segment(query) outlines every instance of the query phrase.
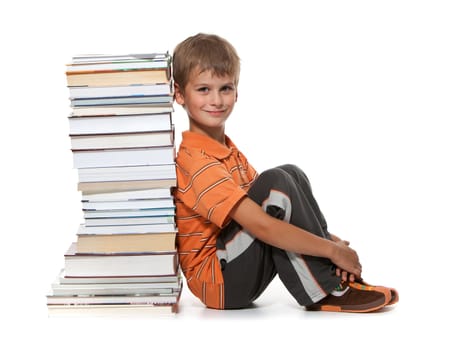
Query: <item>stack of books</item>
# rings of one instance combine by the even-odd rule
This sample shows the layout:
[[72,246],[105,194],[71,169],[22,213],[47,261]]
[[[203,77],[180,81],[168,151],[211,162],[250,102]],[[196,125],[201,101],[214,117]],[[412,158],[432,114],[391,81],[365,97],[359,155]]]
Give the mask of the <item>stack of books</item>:
[[64,313],[70,310],[87,310],[102,313],[115,312],[176,313],[182,286],[182,282],[175,245],[176,232],[174,199],[171,190],[176,185],[174,127],[172,123],[173,99],[171,57],[167,52],[135,55],[91,55],[74,57],[66,72],[72,110],[69,120],[69,126],[74,166],[78,173],[78,188],[82,195],[82,206],[84,221],[80,224],[75,238],[64,256],[64,267],[52,285],[52,290],[47,297],[47,305],[50,313]]

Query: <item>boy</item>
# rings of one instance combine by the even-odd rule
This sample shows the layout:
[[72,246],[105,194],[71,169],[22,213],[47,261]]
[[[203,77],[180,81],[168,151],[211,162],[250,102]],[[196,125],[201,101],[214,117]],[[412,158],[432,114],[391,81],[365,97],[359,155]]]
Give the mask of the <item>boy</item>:
[[225,124],[235,105],[240,71],[240,60],[233,46],[221,37],[202,33],[188,38],[175,47],[173,63],[176,102],[183,106],[189,118],[189,131],[184,131],[176,159],[177,169],[177,188],[174,192],[178,230],[177,243],[181,266],[189,288],[207,307],[219,309],[247,308],[265,289],[277,273],[285,286],[299,304],[311,310],[354,312],[368,312],[377,310],[398,300],[397,292],[393,289],[367,285],[361,279],[361,267],[357,253],[346,242],[328,232],[326,222],[314,198],[306,175],[294,165],[284,165],[258,174],[225,133]]

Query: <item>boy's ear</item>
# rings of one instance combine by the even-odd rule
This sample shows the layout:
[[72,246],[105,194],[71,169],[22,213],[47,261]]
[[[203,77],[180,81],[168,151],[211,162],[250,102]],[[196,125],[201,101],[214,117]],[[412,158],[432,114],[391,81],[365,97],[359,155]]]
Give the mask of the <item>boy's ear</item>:
[[174,88],[175,98],[176,102],[182,106],[184,105],[184,98],[182,90],[181,90],[179,85],[176,83],[174,84]]

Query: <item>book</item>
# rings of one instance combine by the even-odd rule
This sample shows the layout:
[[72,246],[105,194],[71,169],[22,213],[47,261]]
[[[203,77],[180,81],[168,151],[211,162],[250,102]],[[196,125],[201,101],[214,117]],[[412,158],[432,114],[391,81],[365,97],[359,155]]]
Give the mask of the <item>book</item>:
[[75,305],[48,305],[48,317],[99,317],[137,317],[141,318],[146,317],[155,317],[156,315],[168,317],[174,315],[178,312],[178,303],[171,303],[169,304],[125,304],[127,305],[112,304],[92,305],[94,304],[84,305],[77,304]]
[[79,182],[77,188],[77,189],[83,193],[101,193],[119,191],[136,190],[153,188],[166,187],[175,187],[177,183],[176,178],[172,179],[161,179],[139,180],[110,181],[86,182]]
[[155,131],[157,132],[128,133],[100,135],[75,135],[71,137],[71,150],[102,149],[125,148],[130,148],[134,147],[139,148],[165,146],[170,146],[174,144],[174,131]]
[[154,233],[132,234],[92,234],[77,234],[77,253],[96,254],[110,254],[121,253],[144,252],[151,252],[170,251],[175,249],[175,242],[176,232],[158,232]]
[[143,84],[141,85],[111,86],[97,87],[70,87],[69,90],[70,99],[104,98],[139,96],[155,96],[164,95],[173,96],[172,85],[168,84]]
[[[158,216],[156,215],[150,216],[146,216],[143,214],[140,216],[123,216],[119,217],[115,215],[115,216],[105,218],[84,218],[86,226],[115,226],[138,225],[166,224],[170,223],[173,224],[175,223],[174,215],[162,215]],[[109,211],[114,215],[116,211],[107,210],[103,212]]]
[[123,210],[97,210],[93,211],[87,210],[83,211],[83,215],[85,220],[92,219],[115,219],[141,217],[154,217],[152,216],[162,217],[175,216],[175,207],[170,208],[155,208],[151,209]]
[[92,98],[76,99],[72,99],[70,103],[72,107],[87,106],[106,106],[111,105],[113,106],[117,104],[119,105],[128,104],[141,104],[145,105],[152,104],[169,104],[173,101],[173,97],[169,95],[153,95],[149,96],[135,96],[113,97]]
[[81,277],[92,276],[144,276],[173,275],[177,272],[178,266],[178,258],[176,250],[172,250],[164,252],[140,253],[108,254],[85,254],[77,253],[77,243],[73,242],[64,256],[64,268],[67,276]]
[[125,70],[120,71],[116,70],[107,71],[77,72],[66,72],[67,82],[68,86],[107,86],[122,85],[143,84],[166,83],[170,83],[171,74],[168,68],[157,68],[155,69],[147,69]]
[[123,200],[146,199],[157,199],[162,198],[167,199],[172,197],[170,188],[153,188],[155,189],[150,189],[131,191],[126,191],[106,193],[94,194],[82,194],[82,201],[116,201]]
[[123,284],[127,283],[131,284],[140,283],[169,283],[174,285],[178,285],[181,278],[181,273],[179,269],[175,274],[162,276],[77,276],[79,277],[66,276],[66,273],[63,267],[57,276],[60,284]]
[[176,226],[171,223],[161,224],[139,225],[108,226],[88,226],[84,223],[79,225],[77,233],[79,235],[83,234],[86,235],[103,235],[126,234],[141,234],[148,233],[171,232],[176,232]]
[[103,106],[93,106],[77,107],[73,107],[70,117],[93,116],[104,116],[125,115],[148,114],[153,114],[170,113],[174,111],[172,104],[171,105],[163,104],[164,105],[156,104],[150,105],[125,105]]
[[157,52],[153,53],[117,54],[81,54],[73,56],[72,60],[72,64],[100,63],[105,62],[118,62],[116,61],[124,62],[138,60],[146,60],[161,61],[165,62],[165,65],[168,65],[171,60],[171,57],[168,52]]
[[[160,164],[148,166],[133,166],[129,167],[125,166],[121,167],[100,167],[84,168],[78,169],[78,178],[80,182],[91,182],[114,181],[126,181],[149,180],[164,180],[162,179],[172,180],[176,180],[176,172],[175,163],[169,164]],[[169,187],[167,186],[159,186],[162,187]],[[150,188],[156,187],[154,186]]]
[[174,207],[174,202],[173,198],[157,198],[153,199],[120,200],[116,201],[82,201],[82,210],[113,210],[136,209],[142,209],[165,208],[170,208]]
[[182,287],[182,278],[168,282],[141,282],[129,283],[125,282],[105,283],[64,283],[64,281],[59,274],[51,285],[52,294],[58,296],[92,295],[109,295],[144,294],[148,293],[157,294],[169,294],[180,291]]
[[172,113],[161,113],[159,114],[123,115],[109,116],[69,117],[69,128],[70,136],[79,135],[106,134],[118,133],[122,134],[127,133],[148,132],[157,131],[172,131]]
[[159,287],[156,287],[151,284],[128,284],[96,285],[81,284],[79,285],[60,285],[52,284],[52,296],[64,296],[68,297],[98,295],[96,296],[107,295],[111,296],[114,295],[137,294],[151,294],[155,295],[166,294],[172,294],[178,292],[179,289],[171,288],[163,286]]
[[134,55],[103,55],[93,56],[95,55],[73,57],[72,62],[67,64],[66,71],[69,72],[80,72],[105,71],[135,69],[154,69],[159,68],[163,69],[169,67],[171,60],[169,54],[162,54],[158,56],[157,55],[145,57],[142,55],[138,56]]
[[166,164],[170,164],[174,163],[175,153],[174,147],[149,147],[147,148],[110,149],[98,150],[81,150],[73,151],[73,164],[75,168],[105,167],[128,166],[155,165]]
[[74,296],[58,295],[47,295],[47,305],[82,305],[91,304],[95,305],[104,304],[167,304],[179,302],[179,291],[173,291],[175,292],[164,294],[156,293],[136,294],[114,295],[78,295]]

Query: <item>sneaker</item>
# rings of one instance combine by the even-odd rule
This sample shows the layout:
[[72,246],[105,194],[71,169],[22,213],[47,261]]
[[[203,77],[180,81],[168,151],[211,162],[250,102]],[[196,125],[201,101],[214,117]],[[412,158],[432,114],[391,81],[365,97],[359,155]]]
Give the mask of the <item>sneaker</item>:
[[361,284],[356,282],[344,282],[340,291],[334,291],[321,300],[311,305],[306,306],[307,311],[321,311],[344,312],[359,313],[372,312],[380,309],[387,305],[391,298],[390,290],[384,287],[379,287]]
[[[394,304],[398,302],[399,300],[399,296],[398,292],[395,288],[383,287],[384,288],[390,289],[389,290],[391,294],[391,297],[389,301],[386,306],[389,306]],[[355,282],[357,282],[366,286],[372,286],[361,279],[360,279]],[[378,287],[382,287],[383,286],[380,286]]]

